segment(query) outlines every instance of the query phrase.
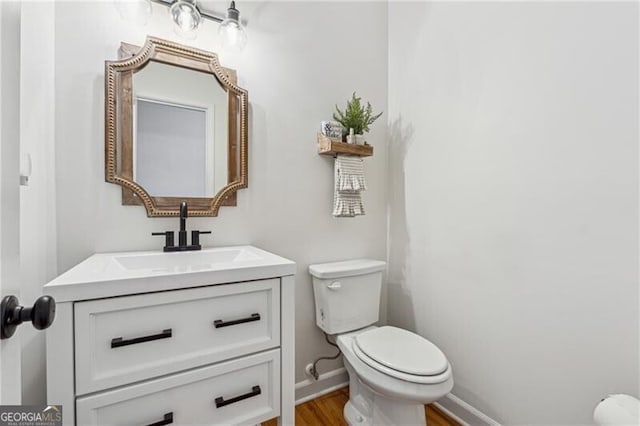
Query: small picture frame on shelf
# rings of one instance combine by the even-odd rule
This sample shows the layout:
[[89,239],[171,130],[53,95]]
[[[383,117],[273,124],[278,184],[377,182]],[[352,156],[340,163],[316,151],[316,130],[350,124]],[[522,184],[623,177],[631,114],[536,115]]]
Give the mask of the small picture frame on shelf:
[[341,124],[335,121],[321,121],[321,133],[326,136],[333,139],[341,139],[343,134],[344,129]]

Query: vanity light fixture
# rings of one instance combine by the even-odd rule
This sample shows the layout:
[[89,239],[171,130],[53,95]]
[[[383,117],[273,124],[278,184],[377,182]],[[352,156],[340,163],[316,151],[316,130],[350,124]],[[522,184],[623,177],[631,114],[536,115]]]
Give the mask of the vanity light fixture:
[[221,38],[223,47],[223,49],[240,51],[245,47],[247,40],[247,36],[240,21],[240,13],[235,7],[235,1],[232,0],[230,6],[227,10],[226,18],[221,23],[219,29],[219,34]]
[[202,19],[208,19],[220,24],[218,33],[221,39],[222,47],[226,50],[239,52],[244,48],[247,42],[247,35],[241,20],[239,11],[235,5],[235,1],[232,0],[224,18],[203,11],[198,7],[197,0],[116,0],[116,2],[122,1],[127,2],[147,2],[152,1],[169,7],[170,13],[173,20],[176,25],[176,32],[182,36],[189,38],[195,38],[198,29]]
[[196,5],[196,0],[175,0],[170,7],[170,13],[174,22],[176,25],[176,32],[180,35],[184,36],[187,38],[195,38],[197,30],[201,21],[201,15]]

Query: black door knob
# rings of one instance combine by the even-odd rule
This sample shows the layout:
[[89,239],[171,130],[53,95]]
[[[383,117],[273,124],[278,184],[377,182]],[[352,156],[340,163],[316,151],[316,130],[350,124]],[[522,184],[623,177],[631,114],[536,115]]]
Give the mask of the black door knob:
[[39,297],[31,308],[27,308],[20,306],[17,298],[11,295],[3,298],[1,304],[1,338],[4,339],[11,337],[15,332],[17,326],[26,321],[30,321],[36,329],[41,330],[48,328],[52,323],[55,317],[55,300],[50,296],[43,296]]

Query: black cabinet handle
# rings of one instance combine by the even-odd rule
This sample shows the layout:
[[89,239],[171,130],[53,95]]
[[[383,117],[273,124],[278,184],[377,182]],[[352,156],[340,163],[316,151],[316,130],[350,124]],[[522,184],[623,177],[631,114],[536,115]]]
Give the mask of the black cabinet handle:
[[260,386],[257,385],[252,387],[252,391],[246,394],[234,397],[225,401],[223,397],[216,397],[215,402],[216,408],[220,408],[225,406],[231,404],[238,402],[242,400],[250,398],[261,394]]
[[259,321],[261,318],[259,313],[254,313],[249,317],[248,317],[236,320],[228,321],[219,320],[215,320],[213,324],[214,324],[215,328],[219,328],[224,327],[231,326],[239,324],[251,322],[255,321]]
[[111,348],[115,348],[130,345],[152,341],[161,339],[172,338],[172,329],[165,329],[161,333],[153,335],[146,336],[125,340],[124,341],[123,337],[113,338],[111,342]]
[[163,420],[147,425],[148,426],[162,426],[170,424],[174,423],[173,422],[173,412],[172,412],[164,414]]

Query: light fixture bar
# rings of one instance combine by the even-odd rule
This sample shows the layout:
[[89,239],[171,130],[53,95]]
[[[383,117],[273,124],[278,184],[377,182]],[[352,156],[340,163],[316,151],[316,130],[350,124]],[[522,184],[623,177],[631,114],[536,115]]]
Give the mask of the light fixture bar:
[[[223,18],[204,12],[198,7],[197,9],[202,17],[213,21],[219,23],[220,23],[226,18]],[[176,0],[150,0],[153,2],[161,4],[167,6],[171,6],[171,4]]]

